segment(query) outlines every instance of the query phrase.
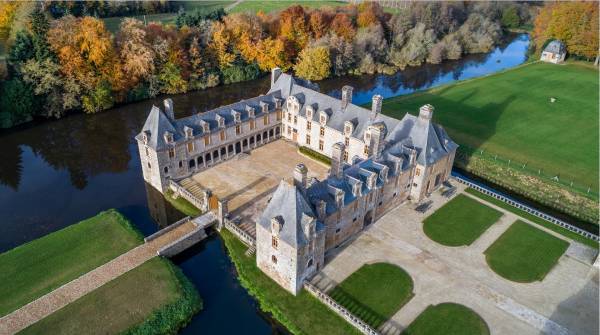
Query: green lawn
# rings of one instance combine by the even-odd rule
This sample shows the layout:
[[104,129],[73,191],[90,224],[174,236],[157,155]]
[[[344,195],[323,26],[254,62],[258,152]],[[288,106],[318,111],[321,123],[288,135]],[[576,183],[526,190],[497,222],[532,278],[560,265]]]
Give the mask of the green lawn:
[[490,333],[487,324],[479,315],[469,308],[462,305],[451,303],[444,303],[433,306],[428,306],[405,330],[402,335],[487,335]]
[[568,247],[569,243],[521,221],[515,221],[485,252],[486,260],[491,269],[501,276],[512,281],[525,283],[543,280],[547,273],[551,270]]
[[[545,63],[533,63],[492,75],[440,87],[423,92],[383,100],[383,112],[400,119],[407,111],[416,115],[420,106],[429,103],[435,107],[434,120],[444,126],[452,138],[459,144],[482,149],[521,164],[527,162],[529,168],[542,168],[546,175],[559,175],[562,180],[572,180],[577,184],[598,190],[599,150],[599,85],[597,69],[571,64],[559,66]],[[550,97],[558,98],[555,103],[550,103]]]
[[20,334],[47,334],[49,329],[55,334],[119,334],[143,322],[150,316],[150,320],[145,322],[143,330],[137,326],[138,333],[149,333],[143,331],[151,329],[155,333],[173,333],[195,313],[201,308],[201,302],[197,293],[191,284],[169,260],[156,257],[104,285],[29,327]]
[[343,1],[293,1],[289,0],[279,1],[257,1],[249,0],[244,1],[232,8],[231,13],[240,12],[255,12],[261,11],[265,13],[268,13],[273,11],[282,10],[293,5],[300,5],[306,8],[317,8],[325,6],[330,6],[334,7],[347,5],[347,3]]
[[343,281],[330,292],[331,297],[361,319],[375,328],[377,328],[390,318],[405,304],[413,297],[413,281],[409,274],[399,267],[388,263],[376,263],[364,265],[359,269]]
[[473,195],[486,201],[502,208],[533,222],[556,232],[564,236],[579,242],[596,249],[599,249],[599,243],[590,239],[584,237],[580,235],[533,215],[526,212],[480,192],[471,188],[467,188],[465,192]]
[[96,216],[15,248],[0,255],[0,304],[0,316],[5,315],[112,259],[142,243],[142,237],[121,214],[114,210],[110,210],[101,213]]
[[431,239],[443,245],[450,246],[463,246],[471,244],[503,215],[502,213],[462,194],[459,194],[446,204],[424,220],[423,229],[426,235]]
[[171,190],[167,190],[165,198],[170,203],[178,210],[184,214],[188,216],[193,217],[199,216],[202,212],[187,200],[179,196],[176,200],[173,196],[173,192]]
[[230,257],[236,268],[240,282],[259,303],[262,310],[271,314],[290,331],[295,334],[325,334],[329,335],[342,334],[360,334],[357,330],[306,291],[302,290],[298,295],[294,296],[283,289],[258,269],[256,265],[254,256],[249,257],[244,254],[247,248],[233,235],[225,229],[221,231],[221,236],[227,248]]

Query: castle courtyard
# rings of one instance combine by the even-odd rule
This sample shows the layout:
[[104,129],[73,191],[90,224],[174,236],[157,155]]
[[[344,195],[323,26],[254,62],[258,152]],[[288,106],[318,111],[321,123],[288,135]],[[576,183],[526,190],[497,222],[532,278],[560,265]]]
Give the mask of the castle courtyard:
[[308,168],[308,178],[314,177],[322,181],[327,175],[329,167],[298,153],[296,145],[284,140],[277,140],[209,168],[192,176],[193,180],[203,188],[208,189],[221,200],[227,200],[231,219],[240,216],[244,222],[251,220],[253,224],[266,205],[271,194],[276,188],[281,180],[292,178],[292,173],[297,164],[302,163]]
[[[325,268],[312,279],[312,283],[328,292],[365,264],[385,262],[399,266],[411,276],[414,283],[414,297],[379,329],[383,334],[398,334],[429,306],[447,302],[462,304],[478,313],[495,333],[502,334],[593,334],[598,332],[598,270],[590,265],[594,260],[581,251],[589,248],[535,224],[534,227],[567,241],[571,245],[543,280],[527,284],[513,282],[498,276],[487,264],[484,251],[520,217],[489,203],[485,204],[503,213],[502,217],[469,246],[447,247],[433,241],[424,234],[422,221],[449,201],[438,190],[431,195],[432,205],[425,213],[417,212],[412,204],[402,205],[391,211],[363,232],[352,242],[329,255]],[[463,194],[479,201],[483,201],[464,192],[464,185],[452,182],[457,188],[456,194]]]

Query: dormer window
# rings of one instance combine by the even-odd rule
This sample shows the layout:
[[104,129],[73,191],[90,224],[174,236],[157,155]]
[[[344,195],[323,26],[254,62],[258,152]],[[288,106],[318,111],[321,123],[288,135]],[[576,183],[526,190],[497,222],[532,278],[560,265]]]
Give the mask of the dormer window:
[[273,236],[279,236],[283,223],[284,225],[283,218],[280,216],[276,216],[271,219],[271,232]]
[[269,104],[265,102],[261,102],[260,104],[261,104],[263,114],[264,113],[268,113],[269,111]]
[[352,134],[353,130],[353,124],[350,122],[345,122],[344,130],[344,134],[347,136],[350,136]]
[[218,126],[221,128],[225,126],[225,119],[219,115],[218,116],[217,114],[216,119],[218,123]]
[[167,131],[167,132],[164,133],[164,138],[166,143],[169,144],[173,143],[173,135],[172,133]]
[[249,118],[254,118],[255,116],[255,109],[251,107],[247,107],[247,110]]
[[275,108],[277,109],[281,108],[281,99],[276,98],[275,101]]
[[202,120],[200,122],[201,128],[202,126],[203,133],[208,133],[210,132],[210,128],[208,123],[206,121]]
[[143,143],[147,145],[149,141],[150,137],[150,132],[148,131],[144,131],[142,134],[142,139]]
[[320,114],[319,118],[319,122],[323,125],[325,125],[327,123],[328,119],[328,115],[323,111],[321,111]]
[[310,120],[312,119],[313,115],[313,108],[309,106],[307,106],[306,109],[306,118]]
[[237,123],[241,122],[241,114],[239,112],[235,111],[232,112],[234,118],[234,122]]
[[186,138],[186,139],[190,139],[193,138],[193,129],[187,126],[185,126],[184,129],[185,134]]

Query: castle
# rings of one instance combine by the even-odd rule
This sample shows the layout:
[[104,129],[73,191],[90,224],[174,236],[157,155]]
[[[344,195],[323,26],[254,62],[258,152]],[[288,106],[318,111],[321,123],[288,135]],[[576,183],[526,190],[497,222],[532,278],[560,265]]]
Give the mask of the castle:
[[285,289],[295,294],[301,289],[304,281],[323,267],[327,253],[343,244],[397,205],[407,201],[420,202],[449,178],[457,146],[449,137],[442,127],[432,123],[433,107],[429,105],[422,106],[417,117],[407,114],[399,120],[381,114],[382,96],[373,96],[371,110],[352,104],[352,87],[343,86],[340,100],[318,92],[313,84],[295,78],[276,68],[271,72],[271,87],[267,94],[180,119],[175,119],[172,100],[165,100],[165,114],[157,106],[153,107],[141,133],[136,136],[140,154],[144,179],[163,194],[169,188],[169,180],[180,180],[220,162],[279,138],[307,147],[330,158],[331,166],[328,177],[323,180],[309,179],[307,168],[301,163],[295,167],[292,181],[281,180],[256,223],[256,261],[259,268]]

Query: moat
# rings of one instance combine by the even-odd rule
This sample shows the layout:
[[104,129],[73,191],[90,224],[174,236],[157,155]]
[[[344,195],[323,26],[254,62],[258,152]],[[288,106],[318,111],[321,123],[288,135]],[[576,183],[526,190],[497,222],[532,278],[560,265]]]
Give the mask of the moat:
[[[161,104],[163,97],[128,105],[95,115],[74,115],[61,120],[26,126],[0,134],[0,140],[4,149],[0,155],[0,235],[0,253],[74,223],[109,208],[116,208],[129,218],[146,235],[182,217],[158,193],[143,182],[134,136],[140,130],[152,104]],[[259,311],[256,305],[236,280],[234,270],[219,239],[215,236],[174,259],[197,287],[205,303],[205,308],[182,333],[197,333],[199,329],[206,333],[273,333],[286,332]],[[329,79],[319,83],[322,92],[339,97],[342,85],[354,86],[354,104],[369,103],[373,94],[380,94],[385,98],[460,80],[481,76],[519,65],[525,61],[528,39],[527,35],[517,35],[509,42],[488,54],[472,55],[458,61],[407,69],[394,75],[370,75]],[[175,103],[177,118],[264,93],[268,90],[269,78],[265,77],[255,81],[221,87],[172,97]]]

